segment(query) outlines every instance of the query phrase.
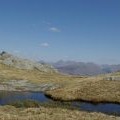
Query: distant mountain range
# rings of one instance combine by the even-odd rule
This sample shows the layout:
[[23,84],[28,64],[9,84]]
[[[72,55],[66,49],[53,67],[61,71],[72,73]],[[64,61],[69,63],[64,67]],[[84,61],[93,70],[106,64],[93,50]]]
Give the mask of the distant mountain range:
[[66,61],[60,60],[60,61],[53,63],[49,63],[54,67],[60,72],[64,74],[77,75],[95,75],[108,73],[115,72],[120,70],[120,64],[118,65],[106,65],[108,64],[104,65],[100,65],[93,63],[76,62],[74,61]]
[[0,53],[0,64],[4,64],[12,67],[20,69],[33,70],[38,70],[42,72],[51,72],[49,73],[57,72],[59,71],[60,73],[74,75],[93,75],[104,74],[113,72],[120,71],[120,64],[118,65],[100,65],[93,63],[76,62],[74,61],[65,61],[61,60],[57,62],[51,63],[46,63],[43,61],[38,62],[27,60],[29,59],[23,59],[10,54],[4,51]]

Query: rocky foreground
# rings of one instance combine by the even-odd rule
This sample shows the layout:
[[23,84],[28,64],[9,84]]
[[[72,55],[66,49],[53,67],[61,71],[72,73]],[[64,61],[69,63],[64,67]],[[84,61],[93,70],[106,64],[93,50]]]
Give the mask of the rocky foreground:
[[32,83],[27,80],[10,80],[8,81],[2,81],[0,85],[0,90],[5,91],[30,91],[37,92],[38,91],[43,92],[55,89],[57,89],[61,86],[53,83],[46,83],[38,84]]

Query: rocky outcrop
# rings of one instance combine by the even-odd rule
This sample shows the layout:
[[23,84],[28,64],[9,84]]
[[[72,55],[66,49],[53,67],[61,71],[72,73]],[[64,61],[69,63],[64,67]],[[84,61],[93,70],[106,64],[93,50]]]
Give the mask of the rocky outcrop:
[[116,81],[120,81],[120,77],[112,76],[107,77],[103,78],[103,80],[111,80]]
[[32,70],[36,70],[35,69],[40,71],[47,72],[56,72],[58,71],[51,66],[52,65],[38,63],[38,62],[31,61],[27,59],[22,59],[18,57],[12,55],[4,51],[1,53],[0,54],[0,63],[2,63],[6,65],[20,69]]
[[60,85],[52,83],[48,83],[36,84],[32,83],[27,80],[8,80],[10,81],[5,81],[0,84],[0,90],[5,91],[32,91],[36,92],[39,91],[43,92],[49,90],[53,90],[61,87],[60,86]]

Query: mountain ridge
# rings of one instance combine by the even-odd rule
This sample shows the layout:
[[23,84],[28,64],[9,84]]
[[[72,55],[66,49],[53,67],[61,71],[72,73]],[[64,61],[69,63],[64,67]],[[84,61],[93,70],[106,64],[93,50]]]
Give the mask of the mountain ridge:
[[0,54],[0,63],[10,66],[15,68],[28,70],[32,70],[36,69],[43,72],[57,72],[57,70],[53,67],[52,66],[52,65],[38,63],[38,62],[33,61],[26,59],[21,58],[8,53],[9,52],[2,51]]
[[116,72],[120,70],[120,64],[116,65],[107,65],[109,64],[104,65],[100,65],[90,62],[87,63],[83,62],[69,61],[71,60],[67,61],[60,60],[58,61],[53,63],[49,63],[54,67],[60,72],[64,74],[77,75],[93,75],[104,74],[109,73]]

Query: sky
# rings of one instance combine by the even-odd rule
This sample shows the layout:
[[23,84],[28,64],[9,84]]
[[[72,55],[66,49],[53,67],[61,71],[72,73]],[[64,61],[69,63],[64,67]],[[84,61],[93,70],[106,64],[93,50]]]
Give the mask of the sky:
[[54,61],[61,60],[71,60],[85,62],[94,62],[100,64],[120,64],[120,0],[0,0],[0,51],[6,51],[16,55],[36,60]]

